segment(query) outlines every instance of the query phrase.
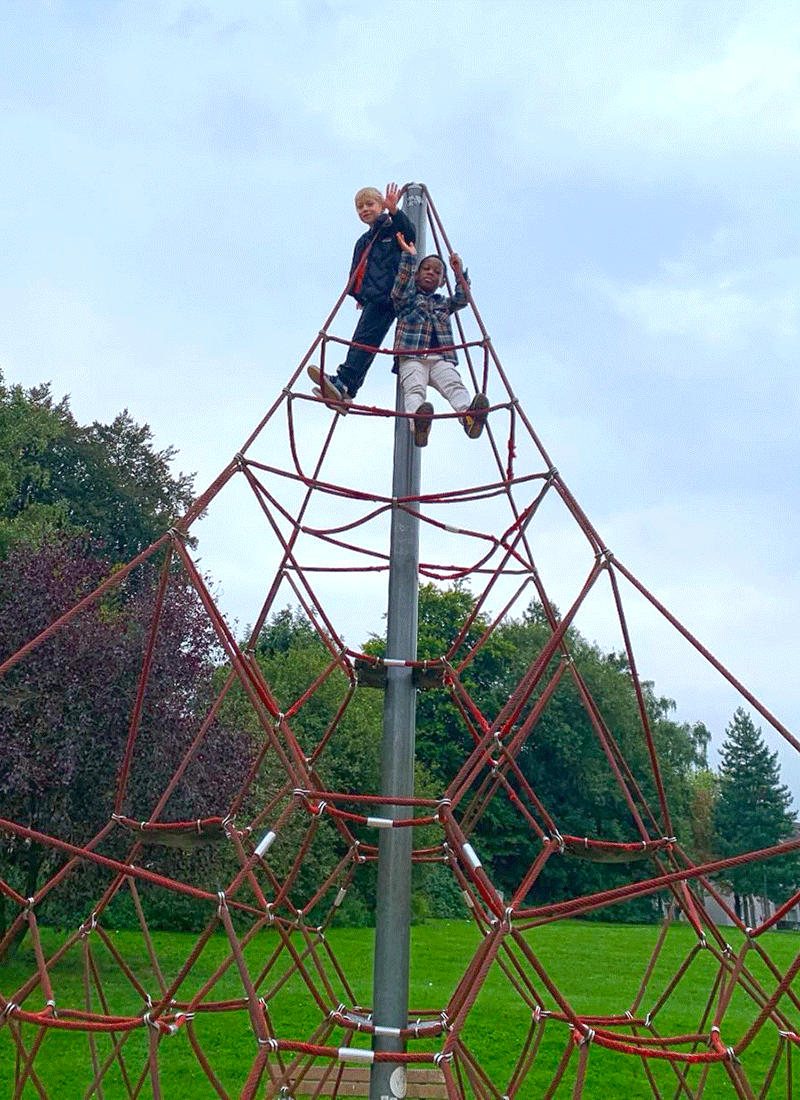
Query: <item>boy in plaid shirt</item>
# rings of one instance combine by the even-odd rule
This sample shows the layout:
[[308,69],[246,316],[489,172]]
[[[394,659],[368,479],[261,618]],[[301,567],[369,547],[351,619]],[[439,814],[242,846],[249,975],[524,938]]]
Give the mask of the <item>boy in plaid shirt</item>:
[[451,255],[450,260],[458,285],[454,295],[446,297],[436,292],[445,283],[445,267],[438,255],[425,256],[414,274],[415,245],[398,233],[397,238],[403,253],[391,296],[397,316],[397,322],[394,348],[406,413],[416,414],[409,421],[416,445],[422,447],[427,444],[433,412],[433,405],[425,399],[427,386],[431,385],[448,400],[454,410],[464,414],[460,419],[469,439],[478,438],[482,432],[489,403],[485,395],[479,392],[471,401],[457,369],[450,315],[467,304],[468,277],[457,254]]

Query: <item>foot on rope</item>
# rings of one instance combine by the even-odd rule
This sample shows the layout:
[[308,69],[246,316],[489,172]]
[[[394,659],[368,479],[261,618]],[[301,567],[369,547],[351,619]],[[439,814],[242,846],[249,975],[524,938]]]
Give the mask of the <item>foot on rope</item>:
[[473,399],[461,419],[465,431],[470,439],[476,439],[482,434],[487,415],[486,410],[489,406],[489,401],[485,394],[479,392]]
[[352,399],[336,377],[324,375],[317,366],[311,365],[307,367],[308,376],[317,384],[312,391],[314,395],[321,398],[330,407],[343,414],[347,412],[347,404],[351,403]]
[[424,447],[428,444],[428,439],[432,423],[432,418],[434,411],[432,404],[429,402],[424,402],[418,406],[413,421],[414,442],[417,447]]

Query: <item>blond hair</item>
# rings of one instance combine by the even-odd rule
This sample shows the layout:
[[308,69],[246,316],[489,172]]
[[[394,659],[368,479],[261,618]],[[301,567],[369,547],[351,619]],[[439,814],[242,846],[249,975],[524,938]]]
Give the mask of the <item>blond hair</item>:
[[360,199],[365,198],[373,198],[383,205],[384,197],[381,191],[373,187],[365,187],[357,191],[353,202],[357,205]]

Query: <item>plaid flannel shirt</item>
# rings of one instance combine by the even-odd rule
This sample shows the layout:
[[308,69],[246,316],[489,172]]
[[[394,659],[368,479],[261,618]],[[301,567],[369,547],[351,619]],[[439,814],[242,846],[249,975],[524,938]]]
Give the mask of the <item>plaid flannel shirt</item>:
[[[467,297],[460,283],[453,296],[446,296],[436,293],[427,294],[418,289],[415,278],[414,257],[404,251],[391,295],[397,316],[394,350],[396,356],[403,358],[431,354],[456,364],[457,358],[455,351],[441,349],[451,349],[454,342],[450,315],[467,304]],[[434,333],[438,344],[431,348],[431,340]],[[468,283],[468,275],[464,271],[464,278]]]

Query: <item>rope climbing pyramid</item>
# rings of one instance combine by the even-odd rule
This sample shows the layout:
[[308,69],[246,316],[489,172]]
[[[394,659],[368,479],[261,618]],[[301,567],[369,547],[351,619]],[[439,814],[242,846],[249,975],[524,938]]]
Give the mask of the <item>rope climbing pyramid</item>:
[[[606,1096],[604,1080],[621,1063],[637,1065],[635,1097],[792,1097],[793,1052],[800,1042],[800,1001],[793,985],[800,959],[777,962],[762,939],[800,898],[798,893],[756,927],[746,927],[724,896],[718,877],[727,870],[800,850],[800,840],[699,864],[680,841],[646,684],[637,667],[637,630],[650,620],[751,707],[798,752],[800,743],[609,550],[559,474],[513,389],[472,297],[454,320],[467,384],[490,399],[481,439],[467,441],[455,412],[435,413],[431,441],[452,459],[425,472],[429,489],[404,497],[393,494],[388,428],[407,414],[359,402],[333,407],[312,394],[305,371],[313,363],[326,375],[348,340],[335,334],[343,293],[309,349],[239,452],[185,514],[150,547],[81,597],[13,654],[0,655],[0,674],[9,690],[42,674],[59,642],[75,648],[88,617],[105,614],[155,570],[158,578],[134,676],[125,742],[108,746],[116,777],[102,825],[85,837],[0,818],[2,836],[43,852],[49,876],[26,898],[15,881],[0,880],[10,918],[0,955],[25,932],[32,948],[30,972],[0,989],[0,1046],[16,1098],[64,1096],[55,1067],[68,1057],[84,1097],[165,1095],[164,1075],[178,1066],[195,1098],[368,1094],[368,1069],[379,1061],[399,1068],[394,1094],[484,1100]],[[445,1003],[419,1004],[414,986],[407,1021],[392,1034],[401,1050],[381,1050],[367,966],[337,953],[330,930],[353,885],[375,875],[381,832],[410,832],[413,862],[445,874],[475,927],[475,945]],[[378,644],[355,648],[336,624],[341,605],[384,601],[391,523],[399,515],[414,517],[420,528],[419,578],[436,586],[467,582],[473,596],[442,650],[407,660],[388,659]],[[335,748],[362,754],[354,704],[368,694],[377,724],[387,679],[398,664],[410,669],[422,706],[446,708],[451,754],[446,783],[425,798],[382,795],[375,762],[364,762],[361,790],[337,771]],[[625,1004],[614,1003],[600,982],[577,998],[541,950],[549,925],[657,895],[665,913]],[[594,743],[591,768],[609,777],[628,814],[626,835],[605,835],[601,821],[570,827],[561,805],[541,795],[530,760],[541,718],[567,695],[577,701]],[[219,523],[234,536],[246,510],[258,520],[259,542],[245,551],[264,588],[245,641],[236,637],[201,569],[204,525]],[[182,649],[169,615],[174,593],[189,594],[223,654],[199,718],[183,699],[158,700],[154,682],[164,655]],[[602,696],[590,684],[573,631],[602,605],[630,678],[638,739],[622,744]],[[501,701],[473,673],[499,628],[523,616],[532,603],[539,609],[542,642]],[[288,604],[299,608],[323,659],[298,671],[291,691],[265,674],[258,647],[271,619]],[[501,892],[483,850],[485,822],[503,821],[510,852],[529,851],[516,840],[535,837],[536,855],[516,859],[514,889]],[[149,916],[177,906],[194,914],[196,937],[180,961],[163,956]],[[96,901],[73,927],[43,932],[45,908],[79,881],[97,882]],[[124,900],[141,930],[134,951],[121,948],[111,914]],[[433,250],[445,260],[453,250],[429,194],[421,187]],[[224,852],[225,876],[214,889],[198,885],[207,852]],[[221,751],[237,753],[234,786],[206,782]],[[536,882],[556,863],[566,887],[557,901],[536,897]],[[711,902],[739,931],[742,945],[734,950],[713,919]],[[571,889],[570,866],[594,866],[591,891]],[[691,930],[691,944],[678,958],[672,946],[675,923]],[[237,1041],[235,1065],[219,1052],[219,1028]],[[158,782],[155,755],[170,761],[169,780]],[[392,355],[381,349],[375,374]],[[691,981],[704,995],[683,996]]]

